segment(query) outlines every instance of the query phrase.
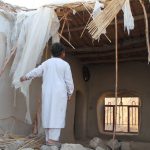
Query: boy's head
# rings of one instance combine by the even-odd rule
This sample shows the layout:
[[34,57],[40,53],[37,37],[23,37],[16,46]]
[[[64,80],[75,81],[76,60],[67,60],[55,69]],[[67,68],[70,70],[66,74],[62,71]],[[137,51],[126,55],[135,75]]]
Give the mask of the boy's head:
[[52,46],[51,50],[52,52],[53,57],[57,57],[64,58],[65,56],[65,47],[60,43],[54,43]]

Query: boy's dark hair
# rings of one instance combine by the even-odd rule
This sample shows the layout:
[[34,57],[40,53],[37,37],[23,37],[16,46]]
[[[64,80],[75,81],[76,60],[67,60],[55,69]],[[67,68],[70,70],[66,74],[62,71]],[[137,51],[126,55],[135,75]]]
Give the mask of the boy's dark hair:
[[59,57],[64,50],[65,52],[65,47],[60,43],[54,43],[51,48],[51,50],[53,57]]

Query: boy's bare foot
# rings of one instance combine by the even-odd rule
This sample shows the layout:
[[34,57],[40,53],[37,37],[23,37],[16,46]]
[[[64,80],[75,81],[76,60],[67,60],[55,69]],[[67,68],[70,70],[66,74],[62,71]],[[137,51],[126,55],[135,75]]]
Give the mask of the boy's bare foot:
[[48,140],[46,144],[46,145],[50,146],[54,146],[61,147],[61,143],[60,143],[57,141],[52,140]]
[[56,144],[60,142],[56,141],[50,139],[46,142],[49,144]]

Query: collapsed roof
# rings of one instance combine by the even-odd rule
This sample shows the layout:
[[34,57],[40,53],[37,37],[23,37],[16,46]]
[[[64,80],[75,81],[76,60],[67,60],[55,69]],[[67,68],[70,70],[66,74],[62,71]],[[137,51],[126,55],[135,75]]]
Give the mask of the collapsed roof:
[[[80,0],[76,0],[66,1],[65,0],[61,1],[46,1],[42,1],[42,4],[48,7],[52,7],[56,9],[57,14],[60,20],[60,32],[62,32],[62,36],[65,37],[60,39],[68,49],[68,53],[73,55],[79,58],[83,64],[95,64],[113,63],[115,62],[114,58],[115,52],[114,50],[115,46],[114,26],[115,24],[113,20],[108,26],[106,36],[102,35],[100,40],[96,41],[93,41],[88,31],[85,27],[91,16],[95,2],[95,0],[91,1]],[[132,12],[134,19],[135,28],[131,31],[129,37],[126,31],[124,31],[124,26],[123,13],[121,10],[118,15],[118,22],[119,34],[118,38],[119,50],[119,62],[136,61],[147,61],[147,50],[145,34],[145,19],[143,11],[139,1],[130,0],[130,3]],[[24,10],[28,11],[32,10],[3,3],[3,9],[13,11]],[[145,0],[144,3],[146,9],[149,25],[150,15],[150,3]],[[100,0],[107,5],[109,2],[109,0]],[[71,48],[74,47],[78,50],[75,51]],[[69,45],[65,40],[69,41]],[[73,46],[70,48],[70,43]],[[65,20],[65,25],[63,24]],[[84,30],[84,35],[83,33]]]
[[[67,52],[79,58],[83,64],[88,64],[115,63],[115,25],[114,19],[117,15],[118,33],[119,62],[130,61],[143,61],[147,60],[149,46],[149,30],[148,32],[150,13],[150,5],[148,1],[136,1],[122,0],[102,0],[97,2],[89,1],[80,1],[74,3],[54,4],[47,4],[43,7],[36,10],[15,6],[1,2],[0,3],[0,16],[1,28],[0,35],[1,41],[0,62],[0,77],[12,56],[16,55],[11,69],[12,83],[16,89],[21,88],[22,93],[26,96],[27,110],[26,119],[28,123],[32,122],[30,117],[29,108],[29,88],[30,82],[23,84],[19,82],[20,77],[35,67],[40,62],[42,54],[44,53],[44,47],[46,47],[46,59],[47,57],[48,42],[51,37],[53,42],[58,42],[60,39],[68,49]],[[124,31],[124,24],[128,32]],[[144,9],[146,13],[142,13]],[[147,28],[144,27],[146,23]],[[122,18],[124,13],[124,19]]]

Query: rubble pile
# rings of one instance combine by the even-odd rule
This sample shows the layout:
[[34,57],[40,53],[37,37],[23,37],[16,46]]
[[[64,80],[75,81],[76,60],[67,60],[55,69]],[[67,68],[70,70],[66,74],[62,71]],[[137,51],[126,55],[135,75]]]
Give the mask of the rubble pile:
[[114,140],[104,141],[101,139],[97,137],[93,138],[89,143],[89,147],[85,147],[79,144],[62,144],[61,148],[55,147],[57,146],[49,146],[43,145],[41,148],[41,150],[112,150],[114,146],[114,150],[131,150],[130,147],[130,143],[126,142],[119,142],[118,140]]
[[0,150],[113,150],[113,146],[114,148],[114,150],[131,150],[129,142],[120,142],[117,140],[113,140],[105,141],[97,137],[93,138],[86,147],[80,144],[62,144],[60,148],[56,146],[50,146],[44,145],[44,137],[36,137],[30,138],[32,137],[24,138],[17,138],[15,142],[15,137],[13,140],[13,138],[8,140],[8,138],[4,137],[6,138],[1,139],[0,142]]

